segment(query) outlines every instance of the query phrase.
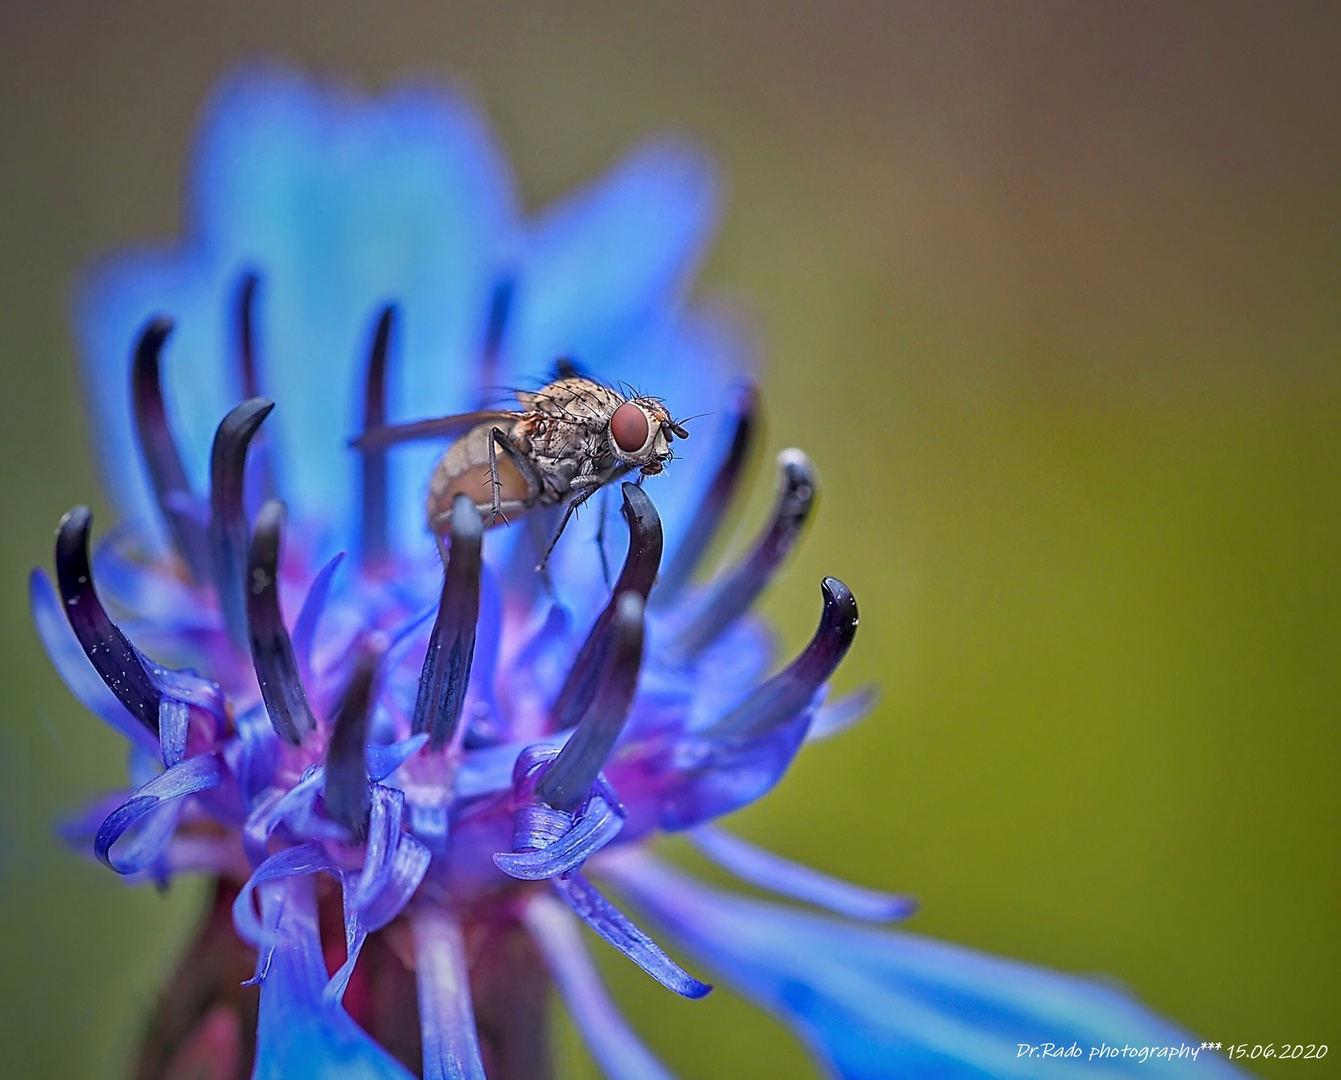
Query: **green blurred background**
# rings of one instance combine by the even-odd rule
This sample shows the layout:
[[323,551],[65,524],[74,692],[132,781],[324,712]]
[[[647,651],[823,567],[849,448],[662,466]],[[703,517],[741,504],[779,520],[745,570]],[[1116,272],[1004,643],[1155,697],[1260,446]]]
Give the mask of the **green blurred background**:
[[[533,207],[592,176],[649,129],[681,129],[712,147],[729,172],[732,201],[702,285],[750,311],[766,348],[770,446],[806,446],[826,481],[821,512],[787,578],[766,603],[792,645],[809,635],[823,572],[844,576],[862,601],[862,631],[838,687],[879,680],[885,693],[877,715],[843,738],[808,749],[774,795],[731,822],[742,834],[838,874],[921,897],[915,930],[1069,970],[1107,973],[1212,1041],[1340,1044],[1337,729],[1341,684],[1341,8],[1322,5],[834,3],[622,4],[378,3],[89,4],[61,1],[4,8],[0,21],[0,493],[0,680],[0,1073],[17,1077],[115,1077],[200,899],[195,884],[132,891],[51,839],[55,817],[124,775],[119,741],[79,710],[43,659],[25,613],[24,572],[48,559],[52,526],[73,502],[101,502],[80,416],[65,303],[72,276],[95,255],[132,240],[173,236],[193,118],[212,81],[236,59],[267,52],[374,87],[409,72],[454,78],[478,94],[509,150]],[[814,1076],[794,1039],[727,994],[681,1003],[625,963],[603,964],[646,1039],[683,1077]],[[1264,1077],[1337,1075],[1332,1061],[1260,1065]],[[561,1035],[572,1076],[594,1075],[569,1032]],[[766,506],[773,477],[759,470],[750,514]]]

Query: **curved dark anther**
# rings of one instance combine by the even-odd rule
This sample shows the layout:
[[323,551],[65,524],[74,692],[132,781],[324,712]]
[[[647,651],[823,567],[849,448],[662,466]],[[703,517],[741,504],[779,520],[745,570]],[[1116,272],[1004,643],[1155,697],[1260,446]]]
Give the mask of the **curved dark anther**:
[[663,542],[661,520],[651,499],[641,487],[627,482],[621,485],[623,500],[622,512],[629,526],[630,544],[624,565],[612,592],[611,600],[599,615],[573,663],[551,711],[551,720],[554,730],[565,730],[577,723],[587,711],[595,695],[604,672],[619,600],[624,593],[636,593],[645,602],[659,571]]
[[[366,564],[380,559],[387,553],[387,527],[388,507],[387,484],[387,457],[384,450],[369,450],[362,455],[361,474],[361,556]],[[365,431],[382,427],[386,421],[386,368],[389,344],[396,313],[394,305],[387,305],[380,312],[373,335],[365,381],[363,427]]]
[[512,275],[503,275],[498,278],[492,291],[481,351],[480,390],[480,404],[483,408],[498,389],[499,363],[504,338],[512,310],[516,283]]
[[365,747],[374,698],[374,692],[380,653],[366,646],[357,656],[353,672],[332,718],[332,729],[325,760],[324,797],[327,816],[350,830],[360,842],[366,837],[371,800],[371,794],[366,764]]
[[253,398],[259,395],[259,378],[257,370],[255,342],[255,310],[256,296],[259,280],[255,272],[247,272],[241,278],[236,295],[235,308],[237,337],[236,346],[244,398]]
[[[244,400],[259,396],[261,383],[258,366],[256,342],[257,336],[256,317],[259,276],[253,271],[247,271],[241,276],[235,298],[236,351],[238,363],[238,372]],[[254,466],[254,474],[248,480],[246,487],[246,505],[253,510],[261,500],[273,496],[274,485],[269,454],[259,451]]]
[[450,531],[450,544],[439,607],[421,673],[413,721],[413,732],[431,731],[430,748],[441,749],[455,735],[462,712],[474,654],[479,609],[483,521],[472,500],[463,493],[454,499]]
[[751,380],[736,385],[728,416],[730,436],[726,452],[699,503],[687,530],[660,579],[654,603],[660,605],[672,600],[689,580],[716,532],[722,518],[734,499],[740,485],[759,426],[759,396],[756,384]]
[[850,648],[858,627],[858,608],[853,594],[840,580],[827,576],[822,582],[824,608],[816,633],[801,654],[785,669],[761,685],[740,705],[710,728],[713,735],[746,738],[759,735],[799,714],[810,702],[818,689],[830,676]]
[[268,715],[277,734],[291,745],[298,745],[305,734],[315,728],[315,719],[300,679],[292,643],[283,621],[278,594],[278,568],[285,507],[280,500],[268,500],[256,517],[249,553],[246,599],[246,614],[253,665]]
[[644,600],[637,592],[629,591],[617,596],[606,662],[592,700],[573,732],[537,786],[536,795],[554,809],[571,813],[578,809],[610,754],[624,727],[636,689],[640,669],[644,627]]
[[163,316],[149,320],[141,332],[136,346],[132,368],[132,400],[137,436],[159,507],[165,519],[174,545],[195,581],[204,581],[209,579],[208,540],[200,524],[189,512],[188,506],[194,497],[169,426],[162,390],[160,361],[163,345],[173,329],[173,321]]
[[780,489],[769,527],[742,562],[710,585],[706,601],[680,636],[678,648],[684,655],[692,656],[714,640],[723,629],[750,607],[791,552],[813,508],[817,492],[817,478],[813,465],[804,453],[796,449],[786,449],[779,454]]
[[83,650],[106,685],[130,712],[157,736],[159,729],[159,710],[161,692],[140,654],[108,616],[96,593],[89,558],[89,539],[93,515],[87,507],[79,506],[66,513],[59,524],[55,545],[55,561],[59,590],[68,621]]
[[230,637],[240,649],[246,649],[248,644],[243,578],[249,545],[248,525],[243,504],[245,469],[248,448],[261,423],[274,407],[274,403],[264,398],[252,398],[231,410],[216,430],[211,455],[211,517],[210,540],[214,580]]

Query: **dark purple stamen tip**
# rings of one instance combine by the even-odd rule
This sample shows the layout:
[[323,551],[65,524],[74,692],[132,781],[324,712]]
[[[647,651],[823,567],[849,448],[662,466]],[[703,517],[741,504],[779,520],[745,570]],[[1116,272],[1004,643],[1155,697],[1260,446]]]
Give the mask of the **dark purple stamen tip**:
[[474,653],[479,608],[483,522],[472,500],[467,495],[457,495],[454,501],[450,529],[450,543],[439,607],[421,673],[413,721],[413,732],[431,731],[430,747],[436,751],[446,745],[456,733],[464,704]]
[[[362,455],[361,474],[361,557],[366,564],[385,557],[388,544],[387,456],[384,450],[369,450]],[[365,382],[363,427],[365,431],[383,426],[386,421],[386,368],[390,339],[396,315],[396,307],[387,304],[380,312],[373,335]]]
[[315,728],[315,719],[300,679],[294,650],[280,611],[277,583],[280,548],[286,506],[279,499],[265,502],[257,516],[250,546],[246,598],[246,614],[253,665],[268,715],[277,734],[291,745],[298,745],[305,734]]
[[216,431],[211,454],[211,522],[210,539],[215,583],[230,637],[240,650],[247,648],[248,640],[243,579],[249,545],[248,528],[243,501],[245,469],[248,447],[260,425],[274,407],[274,403],[264,398],[252,398],[235,407],[223,420]]
[[572,734],[537,785],[537,796],[554,809],[572,813],[578,809],[607,759],[624,727],[636,689],[640,669],[644,629],[644,600],[638,593],[628,590],[617,597],[604,670],[591,701]]
[[622,510],[630,531],[629,550],[622,570],[613,590],[611,600],[599,615],[576,657],[551,711],[551,721],[555,730],[565,730],[577,723],[587,711],[596,693],[606,667],[605,657],[610,645],[619,599],[625,593],[634,592],[645,602],[655,580],[660,564],[663,542],[661,520],[651,499],[641,487],[627,482],[620,485],[624,501]]
[[149,320],[142,330],[135,349],[132,368],[132,399],[137,436],[158,505],[166,521],[174,545],[195,581],[203,581],[209,578],[208,541],[200,524],[184,507],[193,497],[168,420],[162,390],[160,361],[162,349],[173,328],[173,322],[164,316]]
[[236,304],[237,352],[244,398],[253,398],[259,395],[259,380],[256,362],[255,337],[255,315],[256,297],[259,281],[258,274],[247,271],[240,280],[236,296]]
[[727,421],[730,433],[726,452],[696,509],[687,530],[667,568],[662,572],[654,603],[661,605],[673,600],[689,580],[715,534],[723,516],[732,503],[739,488],[759,426],[759,393],[754,381],[745,381],[735,387]]
[[822,582],[824,606],[820,622],[813,638],[799,656],[785,669],[758,687],[745,701],[712,727],[711,734],[718,736],[749,738],[762,734],[778,724],[793,718],[809,705],[818,689],[830,676],[850,648],[858,625],[858,608],[853,594],[840,580],[827,576]]
[[324,799],[327,816],[350,830],[360,842],[366,837],[372,799],[366,765],[365,746],[372,708],[377,670],[380,654],[366,646],[357,656],[352,674],[332,719],[333,726],[325,761]]
[[751,606],[794,547],[814,505],[817,489],[817,477],[812,463],[801,450],[787,449],[779,454],[780,489],[769,526],[744,561],[710,585],[706,601],[681,636],[678,646],[683,655],[692,656],[714,640],[721,631]]
[[130,712],[156,735],[159,729],[160,690],[138,652],[107,615],[95,591],[89,559],[89,541],[93,514],[87,507],[77,506],[63,517],[58,528],[55,546],[55,561],[59,589],[68,621],[83,650],[106,685]]

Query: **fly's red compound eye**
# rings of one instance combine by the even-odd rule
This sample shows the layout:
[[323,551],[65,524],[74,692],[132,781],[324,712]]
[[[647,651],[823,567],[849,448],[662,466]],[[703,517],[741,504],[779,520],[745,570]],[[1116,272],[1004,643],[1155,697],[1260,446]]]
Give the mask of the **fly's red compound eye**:
[[649,424],[646,415],[641,408],[630,402],[624,402],[614,412],[610,421],[611,434],[618,448],[626,454],[634,454],[646,444],[649,433]]

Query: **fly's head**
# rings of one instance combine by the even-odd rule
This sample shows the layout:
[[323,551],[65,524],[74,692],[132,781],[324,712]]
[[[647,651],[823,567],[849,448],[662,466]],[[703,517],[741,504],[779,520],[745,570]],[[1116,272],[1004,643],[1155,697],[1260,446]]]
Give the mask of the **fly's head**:
[[608,437],[611,452],[618,461],[632,468],[637,468],[645,475],[654,475],[661,472],[673,455],[670,443],[675,437],[688,438],[688,431],[673,419],[660,400],[646,397],[633,397],[619,404],[611,414],[608,426]]

